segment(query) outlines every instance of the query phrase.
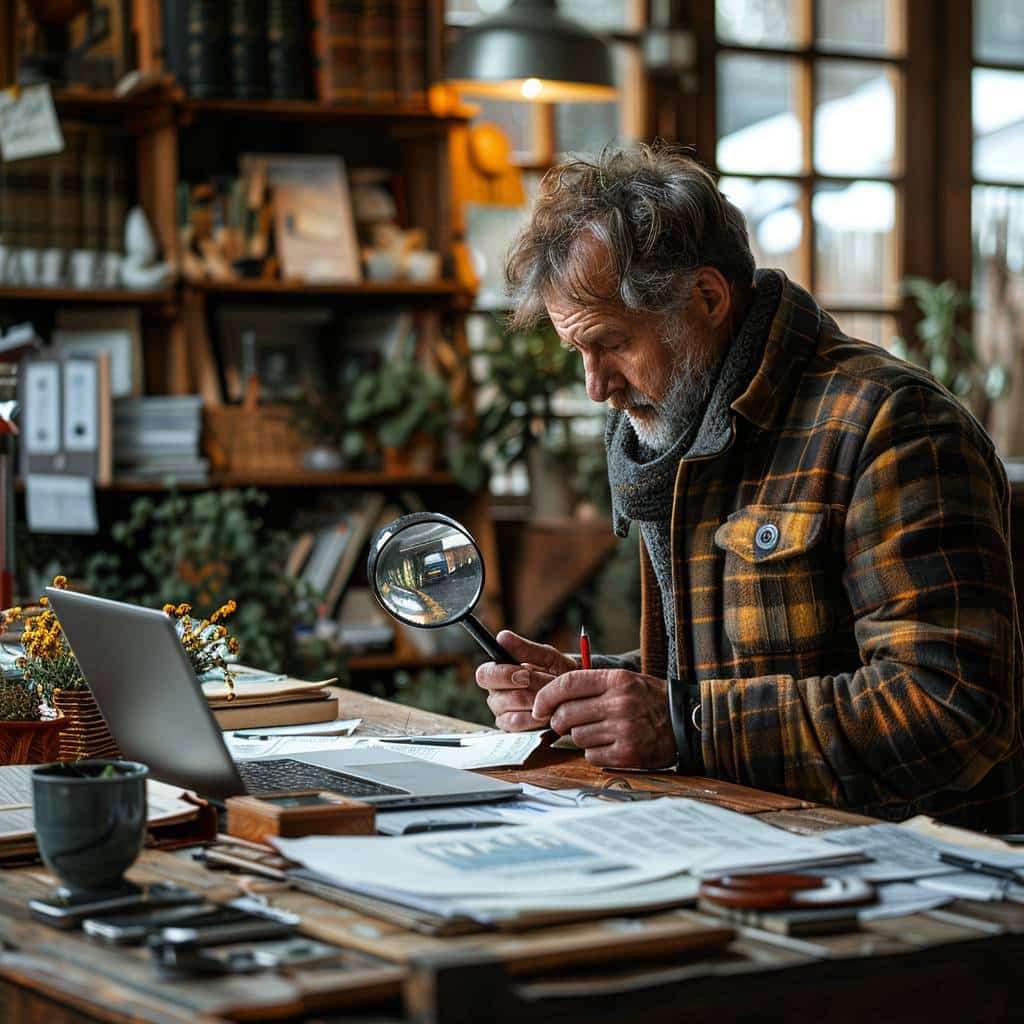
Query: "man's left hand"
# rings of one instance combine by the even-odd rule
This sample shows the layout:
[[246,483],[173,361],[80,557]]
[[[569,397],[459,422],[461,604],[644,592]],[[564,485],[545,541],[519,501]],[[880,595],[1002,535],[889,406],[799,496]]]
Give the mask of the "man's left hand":
[[670,719],[666,680],[621,669],[590,669],[564,673],[542,687],[536,695],[532,714],[534,719],[547,722],[560,735],[570,734],[574,743],[584,750],[588,762],[607,767],[656,769],[675,765],[677,753]]

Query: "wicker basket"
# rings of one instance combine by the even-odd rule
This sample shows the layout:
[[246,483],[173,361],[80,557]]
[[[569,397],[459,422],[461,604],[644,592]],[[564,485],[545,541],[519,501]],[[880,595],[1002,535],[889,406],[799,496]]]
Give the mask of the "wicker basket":
[[56,689],[53,695],[53,706],[62,712],[66,720],[65,728],[61,732],[58,759],[63,762],[97,758],[120,758],[120,752],[112,737],[92,695],[88,690],[66,690]]
[[302,469],[302,454],[308,447],[292,424],[292,411],[288,406],[265,405],[252,409],[236,406],[208,407],[205,411],[205,448],[214,469],[223,472],[294,472]]

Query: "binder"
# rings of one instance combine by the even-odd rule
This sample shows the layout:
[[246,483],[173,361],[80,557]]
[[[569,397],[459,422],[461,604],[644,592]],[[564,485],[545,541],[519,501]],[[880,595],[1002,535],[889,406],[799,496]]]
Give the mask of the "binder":
[[23,411],[20,454],[20,471],[22,478],[58,475],[88,478],[98,485],[110,485],[113,474],[113,414],[109,354],[102,353],[92,356],[39,354],[25,359],[19,384],[21,407]]

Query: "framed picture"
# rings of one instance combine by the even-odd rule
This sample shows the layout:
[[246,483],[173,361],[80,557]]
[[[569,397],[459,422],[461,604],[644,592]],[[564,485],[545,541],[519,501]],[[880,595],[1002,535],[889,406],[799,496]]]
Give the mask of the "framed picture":
[[247,374],[252,372],[256,374],[261,402],[269,403],[302,401],[323,389],[324,377],[320,340],[323,330],[333,320],[330,309],[315,307],[278,307],[231,305],[218,310],[217,324],[226,396],[230,402],[241,402],[245,396]]
[[361,264],[345,167],[339,156],[247,154],[240,159],[250,201],[268,190],[272,196],[275,242],[282,277],[315,282],[358,283],[361,279]]
[[79,310],[58,310],[55,315],[55,325],[52,335],[52,345],[62,355],[93,355],[109,353],[111,365],[111,391],[114,398],[142,395],[144,391],[144,372],[142,346],[141,317],[138,309],[83,309]]

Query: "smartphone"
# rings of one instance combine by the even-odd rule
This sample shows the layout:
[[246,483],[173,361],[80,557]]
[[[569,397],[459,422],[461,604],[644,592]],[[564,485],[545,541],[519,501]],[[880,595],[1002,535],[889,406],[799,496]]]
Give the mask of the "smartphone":
[[297,916],[267,907],[253,900],[244,897],[222,905],[210,903],[197,907],[180,907],[151,914],[119,916],[112,918],[90,920],[82,926],[87,933],[105,941],[126,945],[142,942],[156,935],[165,943],[186,943],[200,946],[268,937],[273,938],[293,934],[300,924]]
[[85,919],[82,923],[83,931],[87,934],[113,944],[131,945],[144,943],[149,935],[159,932],[164,928],[182,924],[200,923],[221,912],[221,908],[213,904],[202,903],[159,910],[110,916],[99,916]]
[[84,919],[111,914],[153,910],[202,903],[204,898],[199,894],[171,883],[158,883],[153,885],[120,891],[115,894],[81,893],[56,894],[48,899],[34,899],[29,902],[30,913],[37,919],[57,927],[69,929],[75,927]]

